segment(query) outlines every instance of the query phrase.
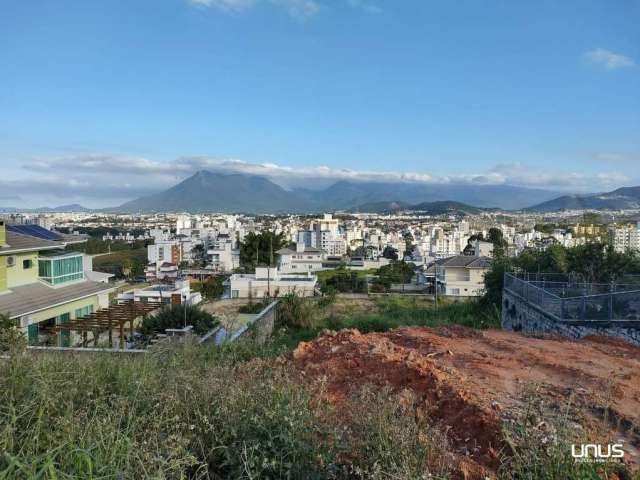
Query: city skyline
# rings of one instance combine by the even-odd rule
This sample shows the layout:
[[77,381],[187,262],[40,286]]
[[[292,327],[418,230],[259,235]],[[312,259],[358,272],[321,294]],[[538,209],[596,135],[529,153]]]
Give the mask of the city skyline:
[[465,9],[444,3],[337,0],[174,0],[167,2],[112,2],[97,6],[71,1],[55,6],[25,2],[6,7],[0,25],[4,32],[0,53],[8,73],[0,78],[0,168],[0,206],[36,206],[78,202],[90,207],[109,206],[169,187],[200,169],[263,175],[286,187],[325,185],[338,180],[390,180],[433,183],[515,185],[575,193],[597,192],[640,183],[640,34],[635,27],[640,19],[640,1],[626,1],[613,8],[606,2],[524,5],[465,5]]

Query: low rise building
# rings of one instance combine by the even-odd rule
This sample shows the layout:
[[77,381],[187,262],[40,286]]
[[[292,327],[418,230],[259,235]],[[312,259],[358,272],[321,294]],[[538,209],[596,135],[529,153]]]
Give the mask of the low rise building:
[[295,293],[301,296],[307,297],[314,296],[317,282],[317,277],[310,272],[299,274],[285,274],[278,272],[277,268],[257,267],[255,274],[233,274],[224,282],[225,292],[225,298],[252,298],[259,299],[265,297],[276,297],[291,293]]
[[277,267],[279,272],[283,274],[296,273],[313,272],[318,271],[323,269],[323,262],[325,258],[324,252],[320,249],[312,247],[308,247],[303,244],[298,243],[295,250],[284,248],[275,252],[278,256],[278,263]]
[[202,300],[202,295],[198,292],[192,292],[190,288],[190,282],[187,278],[183,280],[176,280],[173,285],[161,284],[154,285],[128,291],[119,294],[117,298],[118,303],[123,303],[129,301],[137,303],[181,304],[194,305],[199,304]]
[[426,271],[427,276],[435,276],[438,292],[445,295],[467,297],[478,296],[482,295],[484,288],[484,276],[490,269],[492,265],[492,259],[487,257],[477,256],[458,255],[452,257],[436,260]]

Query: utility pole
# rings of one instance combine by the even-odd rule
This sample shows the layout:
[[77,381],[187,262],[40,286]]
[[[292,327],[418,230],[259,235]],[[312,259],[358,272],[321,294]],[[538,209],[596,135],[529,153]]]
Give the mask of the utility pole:
[[270,254],[269,258],[268,277],[268,296],[270,300],[271,298],[270,285],[270,271],[272,267],[273,259],[273,249],[272,244],[273,234],[270,233],[270,238],[269,236],[270,242]]
[[434,287],[434,305],[437,313],[438,303],[438,264],[436,259],[435,266]]

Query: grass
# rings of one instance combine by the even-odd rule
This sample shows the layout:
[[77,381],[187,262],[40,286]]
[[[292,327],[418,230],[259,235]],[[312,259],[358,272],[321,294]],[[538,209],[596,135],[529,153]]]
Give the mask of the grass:
[[102,272],[115,274],[119,276],[122,275],[123,266],[136,264],[141,265],[146,265],[147,259],[147,252],[146,248],[136,248],[117,251],[107,255],[101,255],[93,258],[93,266],[94,270]]
[[[598,463],[586,462],[575,462],[571,454],[571,446],[594,442],[589,440],[587,433],[581,424],[581,411],[572,403],[571,399],[560,406],[553,408],[543,396],[538,394],[536,385],[528,385],[522,394],[524,407],[509,420],[504,423],[504,436],[508,447],[502,456],[502,462],[498,476],[506,480],[527,479],[553,480],[558,479],[577,480],[623,479],[640,478],[640,472],[633,477],[625,465],[613,462]],[[611,439],[611,443],[618,443]],[[601,440],[594,443],[603,443]]]
[[414,296],[387,295],[363,304],[354,301],[355,308],[348,308],[350,300],[338,299],[336,304],[323,308],[317,308],[315,318],[309,319],[305,327],[294,327],[286,324],[274,337],[274,342],[292,349],[300,342],[312,340],[323,330],[356,329],[364,333],[375,332],[383,332],[403,326],[419,326],[434,327],[455,324],[481,329],[500,328],[499,313],[482,307],[475,301],[439,303],[437,309],[432,300]]
[[[320,313],[283,329],[271,343],[262,346],[241,342],[215,349],[187,344],[136,357],[105,354],[72,356],[59,354],[15,355],[0,363],[0,480],[27,479],[157,478],[162,479],[399,479],[403,480],[456,478],[446,431],[415,409],[423,402],[404,391],[401,401],[389,391],[365,387],[337,409],[322,399],[326,398],[323,381],[311,381],[294,370],[289,363],[273,357],[285,352],[296,339],[311,339],[323,328],[358,328],[363,331],[384,331],[400,325],[443,325],[458,323],[484,328],[495,326],[495,319],[472,302],[441,305],[437,311],[432,303],[424,299],[389,296],[372,301],[346,302],[340,299],[316,310]],[[630,478],[627,472],[614,465],[574,464],[568,446],[581,437],[573,425],[580,414],[569,405],[559,411],[551,411],[534,389],[526,392],[525,408],[503,426],[508,446],[501,454],[502,464],[498,474],[503,479],[574,479],[619,478]],[[309,314],[307,306],[295,304],[289,311]]]
[[315,272],[319,282],[325,282],[329,279],[333,278],[339,273],[343,273],[345,270],[350,273],[355,272],[358,278],[364,279],[369,275],[375,275],[378,269],[374,268],[373,269],[361,270],[343,269],[339,269],[323,270]]
[[[158,354],[139,357],[38,355],[19,357],[0,363],[0,479],[137,478],[292,478],[417,478],[429,468],[424,459],[423,436],[428,427],[415,424],[410,414],[403,414],[387,396],[372,394],[352,399],[353,407],[368,412],[352,424],[346,425],[327,403],[319,401],[323,385],[304,382],[289,368],[277,362],[252,359],[260,348],[238,345],[216,350],[188,346]],[[446,465],[438,465],[434,473],[444,473]]]

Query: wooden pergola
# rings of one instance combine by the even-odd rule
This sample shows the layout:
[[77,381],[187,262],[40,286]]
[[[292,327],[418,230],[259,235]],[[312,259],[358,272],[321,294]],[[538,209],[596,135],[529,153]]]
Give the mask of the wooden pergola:
[[129,324],[129,329],[130,335],[134,335],[134,321],[138,318],[154,311],[164,306],[160,302],[138,303],[132,301],[128,301],[124,303],[112,305],[107,308],[101,309],[88,315],[67,322],[53,327],[52,331],[57,332],[74,331],[82,333],[83,340],[82,345],[88,347],[88,332],[92,332],[94,345],[97,346],[98,337],[100,333],[106,330],[108,334],[109,347],[113,349],[113,330],[118,327],[119,333],[119,347],[124,350],[124,337],[126,324]]

